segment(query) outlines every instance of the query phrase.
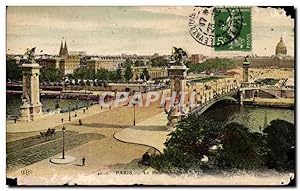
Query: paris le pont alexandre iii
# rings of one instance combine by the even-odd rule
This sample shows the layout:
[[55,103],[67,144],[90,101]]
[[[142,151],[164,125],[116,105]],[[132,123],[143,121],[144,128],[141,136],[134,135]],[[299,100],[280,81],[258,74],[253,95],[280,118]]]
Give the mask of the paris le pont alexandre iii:
[[295,45],[295,7],[217,6],[79,6],[8,6],[6,10],[6,183],[9,187],[18,186],[185,186],[295,186],[296,163],[295,158],[296,137],[295,122]]

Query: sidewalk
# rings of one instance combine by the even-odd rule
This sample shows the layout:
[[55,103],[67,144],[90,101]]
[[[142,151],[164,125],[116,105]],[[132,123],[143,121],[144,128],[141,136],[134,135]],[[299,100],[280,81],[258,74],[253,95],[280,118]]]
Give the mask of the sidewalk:
[[120,141],[126,142],[129,143],[133,143],[142,145],[146,145],[157,149],[162,153],[165,147],[164,143],[166,142],[167,136],[170,132],[166,130],[166,125],[168,121],[165,113],[159,113],[159,114],[144,121],[139,123],[135,126],[132,126],[118,132],[114,134],[114,138]]
[[[87,111],[86,108],[82,108],[74,111],[71,111],[71,121],[69,121],[69,114],[68,112],[62,113],[49,114],[45,114],[39,118],[35,121],[27,122],[19,122],[15,123],[10,121],[6,121],[6,133],[23,133],[41,131],[46,130],[49,128],[54,128],[58,126],[61,126],[70,122],[78,121],[80,119],[99,113],[104,112],[108,110],[110,110],[106,108],[102,110],[98,104],[95,105],[92,106],[91,105]],[[64,119],[64,123],[61,122],[62,117]],[[76,111],[77,117],[74,117],[75,113]],[[83,109],[85,109],[85,113],[84,114]]]

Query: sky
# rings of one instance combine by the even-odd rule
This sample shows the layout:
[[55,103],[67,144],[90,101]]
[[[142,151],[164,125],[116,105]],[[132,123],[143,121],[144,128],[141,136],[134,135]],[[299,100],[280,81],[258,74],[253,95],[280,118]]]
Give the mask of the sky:
[[[20,6],[14,7],[7,7],[7,48],[7,54],[21,54],[25,53],[26,48],[37,47],[37,51],[43,50],[44,53],[51,54],[58,54],[60,45],[62,39],[67,40],[68,51],[85,51],[90,55],[94,54],[101,55],[111,55],[130,54],[151,55],[155,53],[164,54],[170,54],[173,46],[181,47],[190,54],[198,53],[208,55],[215,55],[221,53],[216,53],[209,47],[204,46],[195,41],[189,33],[188,22],[188,17],[194,7],[150,7],[146,6],[134,7],[24,7]],[[252,51],[246,54],[254,54],[264,56],[270,56],[275,54],[275,48],[280,39],[281,34],[287,47],[288,55],[294,55],[294,19],[285,15],[285,10],[272,8],[262,8],[252,7],[252,43],[253,47]],[[223,54],[238,55],[243,53],[239,52],[227,52]]]

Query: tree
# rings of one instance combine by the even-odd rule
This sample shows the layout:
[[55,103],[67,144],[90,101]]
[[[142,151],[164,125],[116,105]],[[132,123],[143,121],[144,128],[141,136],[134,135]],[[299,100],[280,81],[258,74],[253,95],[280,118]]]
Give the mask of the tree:
[[194,64],[190,62],[186,65],[189,67],[189,71],[195,73],[200,73],[206,71],[211,71],[213,72],[221,70],[227,70],[232,69],[236,67],[236,64],[232,61],[228,59],[222,58],[217,58],[219,57],[215,58],[207,59],[207,60],[203,62],[198,64]]
[[122,79],[122,71],[119,67],[116,71],[116,80],[119,81]]
[[42,68],[41,71],[40,80],[43,82],[47,81],[48,82],[58,82],[62,80],[63,76],[59,69],[55,68]]
[[150,78],[150,76],[148,71],[145,67],[144,70],[143,70],[141,79],[148,81]]
[[9,80],[15,80],[19,81],[22,80],[22,69],[16,64],[16,60],[11,58],[7,58],[6,63],[6,78],[7,82]]
[[125,60],[126,61],[121,64],[123,68],[125,68],[129,66],[131,66],[129,67],[133,66],[133,63],[129,58]]
[[209,158],[215,156],[214,152],[211,148],[216,145],[219,145],[219,140],[220,134],[222,127],[220,123],[202,118],[203,117],[196,115],[192,114],[187,117],[181,120],[178,124],[175,131],[169,134],[169,139],[165,142],[166,149],[164,150],[164,154],[158,156],[154,156],[151,161],[152,166],[158,170],[163,171],[169,171],[173,169],[178,169],[181,171],[185,171],[192,169],[199,168],[204,163],[200,160],[205,156]]
[[109,71],[103,68],[101,68],[97,70],[96,73],[96,78],[99,80],[103,80],[108,81],[109,79]]
[[[248,128],[243,125],[236,123],[230,123],[225,126],[220,122],[208,120],[203,117],[192,114],[182,120],[176,125],[176,130],[170,133],[169,137],[165,144],[166,148],[163,154],[152,156],[150,163],[152,167],[162,172],[170,172],[175,169],[181,172],[186,172],[190,170],[223,169],[234,169],[249,170],[264,167],[264,160],[263,156],[265,152],[265,146],[262,134],[255,132],[250,132]],[[208,157],[208,161],[202,161],[203,157]]]
[[152,58],[150,62],[151,66],[154,67],[167,67],[169,63],[169,60],[168,60],[161,56],[157,56],[159,57]]
[[266,159],[266,163],[268,168],[273,168],[280,171],[283,170],[293,170],[294,168],[294,164],[289,162],[287,159],[287,153],[292,146],[295,146],[295,125],[289,122],[282,120],[277,119],[270,122],[269,126],[266,127],[263,131],[266,135],[266,139],[268,151],[267,152]]
[[125,69],[125,73],[124,76],[126,81],[128,82],[132,79],[133,75],[133,74],[132,70],[131,65],[127,65]]
[[136,67],[140,67],[145,65],[143,61],[139,59],[137,59],[134,63],[135,68]]
[[223,146],[218,150],[218,154],[216,160],[218,167],[222,169],[234,169],[249,170],[263,167],[263,159],[262,154],[264,154],[259,151],[264,150],[263,140],[263,136],[259,133],[254,133],[250,132],[248,128],[243,125],[234,122],[225,126],[222,132],[221,142],[219,143]]
[[74,71],[73,76],[74,78],[79,79],[95,79],[96,75],[95,77],[95,71],[91,69],[83,68],[78,68]]

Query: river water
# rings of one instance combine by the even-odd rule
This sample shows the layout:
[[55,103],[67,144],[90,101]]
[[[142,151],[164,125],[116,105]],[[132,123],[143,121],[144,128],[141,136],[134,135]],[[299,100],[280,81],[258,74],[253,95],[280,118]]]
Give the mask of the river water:
[[[6,115],[18,115],[20,106],[21,106],[21,96],[19,95],[6,95]],[[69,106],[69,101],[70,103],[70,107],[71,109],[76,108],[76,104],[77,106],[77,108],[85,107],[87,105],[87,101],[85,100],[77,100],[79,101],[72,99],[65,100],[67,99],[63,99],[59,101],[59,105],[62,110],[67,110]],[[42,97],[41,99],[41,103],[43,104],[42,108],[43,112],[46,112],[47,110],[52,111],[56,109],[55,107],[57,102],[57,100],[52,98],[46,98]],[[89,101],[89,105],[91,102],[92,101]]]
[[264,107],[244,106],[240,106],[239,104],[233,103],[218,102],[211,107],[202,114],[205,118],[217,121],[224,122],[236,122],[244,125],[248,127],[253,131],[259,131],[260,126],[263,128],[266,122],[268,125],[272,120],[279,119],[285,120],[289,122],[294,123],[294,110],[287,109],[273,108]]

